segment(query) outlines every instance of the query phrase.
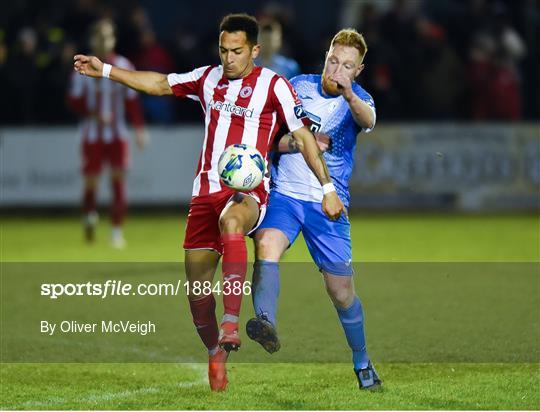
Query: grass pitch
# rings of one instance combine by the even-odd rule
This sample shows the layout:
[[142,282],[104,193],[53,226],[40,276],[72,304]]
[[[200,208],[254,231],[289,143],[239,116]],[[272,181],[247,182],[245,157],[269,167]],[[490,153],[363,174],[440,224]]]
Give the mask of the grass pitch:
[[[150,363],[6,363],[4,357],[1,364],[0,409],[540,409],[540,372],[538,346],[540,331],[540,274],[534,269],[540,260],[540,222],[537,216],[367,215],[352,217],[353,256],[356,262],[432,262],[406,264],[407,273],[392,273],[393,267],[371,263],[365,271],[357,270],[356,285],[366,310],[368,347],[386,387],[379,393],[359,392],[348,359],[348,351],[337,320],[313,264],[290,263],[289,268],[302,267],[283,279],[279,318],[283,347],[275,360],[246,338],[240,352],[231,356],[229,390],[225,393],[211,393],[206,384],[206,364],[185,363],[203,351],[190,322],[184,296],[166,303],[180,306],[170,314],[170,335],[151,344],[188,346],[190,350],[180,349],[184,362]],[[179,217],[132,217],[125,228],[129,246],[125,251],[111,250],[107,244],[108,230],[105,222],[100,224],[98,242],[90,248],[82,243],[78,218],[3,219],[1,223],[1,261],[11,262],[178,262],[182,260],[181,245],[185,221]],[[288,262],[310,262],[309,254],[300,238],[284,259]],[[242,317],[245,322],[250,314],[250,300],[245,297]],[[153,300],[146,309],[161,305],[163,301]],[[100,346],[101,353],[121,349]],[[20,307],[36,307],[33,302],[23,302]],[[507,262],[498,266],[481,262]],[[181,342],[174,332],[182,329]],[[522,267],[528,268],[526,275],[520,275]]]

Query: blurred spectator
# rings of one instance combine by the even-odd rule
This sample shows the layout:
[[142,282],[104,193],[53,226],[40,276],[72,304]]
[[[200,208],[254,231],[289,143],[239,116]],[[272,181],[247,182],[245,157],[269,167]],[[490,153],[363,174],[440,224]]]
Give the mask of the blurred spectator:
[[494,36],[496,47],[493,61],[494,69],[491,96],[493,104],[492,118],[500,120],[518,120],[522,117],[520,76],[518,72],[518,63],[526,55],[526,48],[519,34],[509,23],[507,13],[506,6],[501,3],[496,3],[494,13]]
[[368,90],[377,103],[377,111],[383,115],[385,120],[393,120],[400,117],[401,111],[399,95],[396,91],[396,80],[397,74],[400,69],[399,59],[393,48],[386,44],[380,33],[380,18],[375,7],[371,2],[362,7],[360,32],[362,32],[367,42],[368,50],[364,61],[365,67],[359,80],[362,85]]
[[[174,71],[175,67],[172,57],[166,49],[158,43],[155,33],[152,28],[151,24],[145,9],[141,7],[137,7],[133,11],[130,17],[132,27],[137,31],[136,35],[138,47],[134,52],[132,59],[136,69],[141,70],[154,71],[162,73],[169,73]],[[149,121],[155,123],[171,123],[174,119],[174,99],[171,97],[161,97],[142,94],[141,98],[145,114]]]
[[471,118],[475,120],[517,120],[521,118],[521,105],[519,85],[519,81],[515,67],[498,52],[493,38],[484,34],[477,37],[471,50],[471,60],[469,76],[471,95]]
[[[395,0],[392,6],[382,17],[379,25],[384,43],[392,48],[400,62],[400,66],[396,74],[394,86],[396,92],[400,97],[401,106],[399,116],[402,119],[412,119],[418,116],[418,95],[419,87],[415,79],[418,79],[422,63],[419,59],[420,52],[418,35],[416,27],[417,21],[419,17],[417,7],[419,2],[413,2],[405,0]],[[380,118],[384,118],[384,113],[378,113]]]
[[44,104],[39,97],[38,90],[40,79],[40,74],[37,63],[37,43],[38,41],[37,34],[33,28],[29,27],[25,27],[20,30],[17,36],[17,40],[16,47],[6,60],[4,73],[6,82],[2,82],[6,96],[6,106],[2,109],[7,111],[6,116],[8,121],[14,123],[34,123],[37,119],[38,104]]
[[515,11],[517,18],[516,27],[519,29],[527,47],[527,54],[521,63],[521,67],[523,75],[522,87],[524,108],[524,115],[528,118],[534,118],[538,119],[540,116],[540,21],[540,3],[536,0],[525,0],[522,7],[516,8]]
[[[0,30],[0,79],[6,79],[6,64],[8,55],[8,51],[5,42],[5,32],[2,30]],[[6,106],[8,101],[7,96],[6,84],[4,87],[3,93],[0,93],[0,110]],[[0,112],[0,122],[3,123],[5,122],[5,114]]]
[[[135,67],[139,70],[143,70],[154,71],[162,73],[169,73],[174,71],[174,64],[172,59],[168,52],[157,42],[155,34],[148,26],[140,34],[140,39],[141,48],[140,52],[135,55],[134,60]],[[141,96],[145,114],[149,121],[155,123],[171,123],[174,119],[174,102],[172,97],[162,97],[147,95],[145,94]]]
[[216,51],[211,56],[207,56],[204,48],[199,45],[203,42],[198,38],[194,30],[188,27],[180,27],[176,28],[173,40],[173,46],[172,50],[176,64],[176,70],[179,72],[185,72],[190,71],[195,67],[200,67],[206,64],[214,58]]
[[121,13],[115,21],[117,24],[117,35],[118,41],[117,52],[133,60],[141,51],[141,33],[147,28],[151,28],[151,23],[145,8],[141,6],[136,6],[125,13]]
[[469,100],[471,105],[471,117],[475,120],[483,120],[491,117],[491,99],[490,94],[491,80],[491,76],[493,68],[493,57],[495,49],[495,45],[493,40],[488,34],[478,34],[474,40],[470,52],[470,58],[468,76],[470,92]]
[[518,63],[527,53],[525,45],[519,34],[508,22],[506,11],[502,4],[496,3],[493,12],[492,25],[485,30],[478,32],[473,40],[470,52],[470,67],[469,76],[471,96],[471,117],[475,120],[518,120],[522,118],[522,110],[521,85]]
[[300,67],[295,60],[284,56],[278,53],[282,46],[282,28],[280,24],[277,20],[267,19],[260,22],[260,27],[259,42],[261,46],[261,51],[258,59],[256,59],[256,64],[260,66],[265,67],[283,76],[288,79],[300,74]]
[[76,45],[71,41],[58,39],[57,43],[51,46],[47,53],[48,64],[41,68],[41,77],[43,80],[40,85],[40,96],[47,96],[48,104],[41,108],[39,115],[39,121],[46,124],[58,124],[70,119],[76,120],[65,104],[65,96],[69,85],[66,81],[70,76],[73,70],[73,59],[76,49]]
[[[310,21],[311,27],[314,27],[313,19],[309,15],[313,13],[313,9],[306,10],[290,2],[270,0],[261,8],[257,14],[260,24],[276,22],[278,27],[266,27],[271,31],[275,29],[281,33],[279,41],[279,47],[277,52],[282,56],[286,56],[294,60],[304,72],[309,71],[319,71],[321,63],[320,57],[321,53],[327,49],[328,43],[326,32],[334,34],[334,22],[330,22],[330,27],[324,28],[317,24],[317,30],[306,30],[306,26],[298,24],[299,18],[305,21]],[[306,41],[306,33],[309,40],[310,41]],[[324,37],[324,42],[322,41],[321,37]],[[262,27],[259,34],[261,35]],[[296,14],[300,12],[299,16]]]
[[[260,7],[247,0],[237,0],[236,7],[260,15],[262,52],[257,62],[289,77],[293,76],[298,64],[306,73],[320,71],[320,53],[325,51],[332,33],[339,29],[338,17],[354,13],[349,19],[365,36],[369,48],[361,81],[377,101],[379,120],[457,119],[494,120],[540,119],[540,10],[538,1],[484,0],[396,0],[380,2],[373,0],[349,0],[339,6],[322,4],[317,8],[305,7],[309,0],[271,0]],[[48,0],[44,2],[8,2],[0,18],[0,79],[4,87],[0,100],[0,120],[4,123],[61,123],[73,120],[60,103],[67,84],[62,80],[71,68],[70,49],[88,51],[86,34],[91,23],[104,15],[118,20],[118,52],[135,61],[138,68],[168,72],[185,72],[209,62],[219,63],[212,21],[229,11],[230,7],[224,3],[193,4],[187,11],[173,0],[158,2],[134,0]],[[156,99],[156,105],[145,97],[144,107],[151,122],[197,121],[200,116],[198,108],[182,101],[174,101],[171,107],[165,99]],[[207,20],[192,18],[204,12]],[[293,57],[299,64],[284,57]]]
[[82,45],[86,45],[87,34],[92,23],[97,19],[100,14],[100,6],[98,0],[77,0],[74,2],[70,3],[70,7],[67,8],[67,11],[61,24],[70,38],[77,44]]
[[493,64],[493,71],[491,89],[489,94],[492,104],[491,116],[487,119],[500,120],[520,120],[522,116],[520,82],[516,67],[512,62],[500,55],[496,55]]
[[447,43],[445,31],[441,26],[425,20],[419,20],[417,28],[419,33],[419,43],[421,48],[417,60],[422,63],[418,68],[416,85],[418,96],[417,101],[413,103],[418,109],[418,114],[427,119],[434,120],[443,120],[455,118],[460,116],[460,104],[463,99],[465,88],[465,77],[461,63],[453,49]]

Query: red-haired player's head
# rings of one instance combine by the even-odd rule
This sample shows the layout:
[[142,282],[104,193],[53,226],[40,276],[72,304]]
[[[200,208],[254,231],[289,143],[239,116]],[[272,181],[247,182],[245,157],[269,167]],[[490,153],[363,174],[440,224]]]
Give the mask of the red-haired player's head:
[[322,76],[322,83],[324,91],[328,94],[333,95],[338,95],[342,92],[333,78],[338,73],[348,77],[352,81],[360,74],[364,67],[363,62],[364,57],[367,51],[367,46],[364,37],[354,29],[341,29],[334,37],[331,42],[329,50],[327,51],[324,69]]

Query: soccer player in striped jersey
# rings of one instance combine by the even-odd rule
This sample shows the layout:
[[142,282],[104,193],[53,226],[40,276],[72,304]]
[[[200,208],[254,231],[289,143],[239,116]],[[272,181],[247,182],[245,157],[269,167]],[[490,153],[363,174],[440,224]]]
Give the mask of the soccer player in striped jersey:
[[[321,185],[328,189],[322,201],[323,212],[331,219],[338,219],[344,210],[344,205],[333,188],[326,164],[313,135],[307,126],[309,122],[296,93],[288,81],[270,70],[255,66],[253,60],[259,55],[260,47],[257,43],[258,24],[256,19],[243,13],[225,16],[220,25],[219,46],[220,65],[205,66],[183,74],[165,74],[126,70],[106,64],[94,56],[76,55],[74,67],[77,72],[92,77],[107,77],[137,90],[154,95],[173,95],[199,101],[205,116],[205,126],[203,144],[195,178],[184,243],[187,281],[212,281],[219,259],[223,256],[222,268],[224,281],[244,283],[247,267],[247,254],[245,236],[253,231],[264,217],[269,183],[267,179],[251,193],[236,192],[222,185],[217,170],[219,157],[225,148],[232,144],[243,143],[255,146],[266,158],[270,146],[282,126],[286,127],[298,141],[306,161]],[[212,390],[225,390],[227,383],[225,364],[230,350],[237,350],[240,345],[238,325],[242,293],[228,293],[223,295],[224,315],[218,330],[215,309],[216,303],[213,294],[196,293],[192,289],[188,297],[195,326],[209,353],[209,379]]]
[[[134,127],[137,145],[142,149],[147,139],[141,105],[135,91],[107,79],[78,76],[74,72],[67,97],[68,104],[73,111],[81,117],[80,130],[82,161],[83,159],[82,171],[84,178],[83,201],[84,220],[83,224],[86,239],[89,243],[94,241],[97,220],[96,201],[96,193],[99,179],[104,163],[111,167],[111,181],[112,197],[111,218],[112,226],[111,245],[117,249],[125,246],[122,228],[126,209],[125,188],[125,174],[128,164],[128,149],[126,117],[130,120]],[[90,40],[92,51],[101,58],[106,59],[119,67],[133,70],[133,66],[126,58],[114,53],[115,41],[114,24],[106,18],[96,22],[92,27]]]
[[[350,224],[346,214],[333,221],[327,218],[320,210],[324,192],[300,155],[293,153],[285,153],[273,159],[272,178],[272,189],[266,216],[255,235],[257,260],[253,280],[253,300],[256,317],[247,322],[246,328],[249,337],[257,341],[271,354],[281,348],[276,331],[276,309],[279,290],[279,261],[283,253],[295,240],[301,231],[314,261],[322,272],[327,291],[335,307],[351,350],[354,368],[361,389],[375,389],[382,383],[368,357],[365,341],[362,305],[354,290],[350,230]],[[364,66],[362,62],[368,48],[362,35],[352,29],[343,29],[335,35],[328,50],[322,75],[300,75],[290,80],[297,91],[308,116],[312,121],[312,130],[317,133],[320,144],[328,146],[324,156],[329,167],[338,194],[347,208],[349,203],[348,181],[352,173],[358,132],[370,132],[375,125],[376,115],[373,99],[354,79],[359,75]],[[279,144],[281,151],[295,151],[297,142],[284,135]]]

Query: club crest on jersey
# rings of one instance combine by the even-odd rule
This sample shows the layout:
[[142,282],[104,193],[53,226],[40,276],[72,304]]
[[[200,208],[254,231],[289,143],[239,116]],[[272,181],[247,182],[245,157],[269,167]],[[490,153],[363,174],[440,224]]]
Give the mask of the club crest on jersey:
[[253,90],[251,86],[244,86],[240,91],[240,93],[239,93],[242,98],[246,98],[250,96],[253,92]]
[[295,116],[299,119],[306,117],[306,113],[302,105],[300,104],[296,106],[295,105],[294,110]]

